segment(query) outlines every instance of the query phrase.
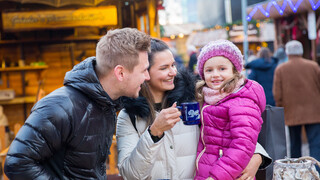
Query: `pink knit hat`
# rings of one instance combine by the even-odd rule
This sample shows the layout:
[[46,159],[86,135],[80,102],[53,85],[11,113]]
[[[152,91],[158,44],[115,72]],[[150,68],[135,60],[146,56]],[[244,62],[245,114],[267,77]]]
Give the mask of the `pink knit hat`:
[[241,52],[238,47],[231,42],[227,40],[215,40],[217,41],[212,41],[203,47],[198,58],[197,67],[199,74],[200,75],[202,79],[204,79],[204,75],[203,70],[204,65],[207,60],[213,57],[220,56],[222,56],[230,60],[233,64],[238,72],[241,72],[243,68],[243,56]]

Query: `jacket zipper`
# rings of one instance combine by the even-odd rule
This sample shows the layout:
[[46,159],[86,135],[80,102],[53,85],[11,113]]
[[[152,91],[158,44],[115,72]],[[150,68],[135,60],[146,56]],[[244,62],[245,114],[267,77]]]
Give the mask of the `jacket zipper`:
[[[198,171],[198,164],[201,157],[204,153],[206,149],[205,143],[203,137],[203,131],[204,127],[203,127],[201,131],[201,139],[204,146],[204,148],[199,154],[199,155],[196,160],[196,167]],[[201,111],[201,122],[203,126],[204,126],[203,111],[206,107],[207,107],[211,105],[207,105],[203,107]]]
[[219,149],[219,160],[223,155],[223,150],[221,149]]

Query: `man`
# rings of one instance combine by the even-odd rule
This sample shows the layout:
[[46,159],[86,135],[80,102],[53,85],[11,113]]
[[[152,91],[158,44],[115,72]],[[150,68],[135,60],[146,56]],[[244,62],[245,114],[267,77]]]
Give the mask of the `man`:
[[85,60],[74,67],[71,71],[67,72],[64,81],[64,86],[54,91],[50,94],[42,99],[33,107],[30,115],[12,143],[8,152],[5,164],[5,173],[11,179],[106,179],[106,160],[111,145],[116,123],[116,111],[119,110],[120,96],[138,97],[139,90],[141,85],[145,80],[149,80],[148,67],[149,66],[147,53],[150,46],[150,37],[135,29],[125,28],[121,29],[111,30],[104,36],[99,41],[96,48],[96,57],[92,57]]
[[317,63],[303,58],[302,56],[303,52],[303,45],[298,41],[294,40],[286,43],[286,53],[288,56],[289,61],[278,66],[275,71],[273,90],[275,100],[277,106],[284,107],[285,117],[285,124],[289,127],[291,148],[291,157],[296,158],[301,157],[301,128],[304,124],[306,130],[310,151],[310,155],[320,161],[320,113],[319,109],[320,105],[320,69]]

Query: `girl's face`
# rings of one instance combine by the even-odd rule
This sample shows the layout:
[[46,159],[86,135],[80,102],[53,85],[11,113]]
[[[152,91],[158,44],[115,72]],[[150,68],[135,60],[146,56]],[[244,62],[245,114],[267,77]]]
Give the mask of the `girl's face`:
[[[150,79],[148,82],[151,91],[154,96],[157,94],[161,94],[161,96],[163,96],[164,92],[170,90],[174,89],[174,77],[176,76],[177,72],[177,71],[174,58],[170,50],[168,49],[163,51],[155,53],[153,57],[154,58],[154,62],[150,69],[149,68]],[[157,99],[157,97],[154,98]]]
[[204,67],[204,78],[207,86],[215,90],[219,90],[222,84],[226,81],[230,79],[234,76],[233,68],[233,64],[226,58],[222,56],[218,56],[211,58],[205,62]]

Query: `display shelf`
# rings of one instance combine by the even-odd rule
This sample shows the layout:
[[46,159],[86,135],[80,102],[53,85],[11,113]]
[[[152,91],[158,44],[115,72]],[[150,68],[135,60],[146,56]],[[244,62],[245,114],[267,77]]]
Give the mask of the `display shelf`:
[[10,67],[0,68],[0,74],[1,72],[4,73],[7,77],[7,88],[10,88],[10,84],[9,77],[12,72],[17,72],[21,73],[22,94],[23,95],[14,98],[10,100],[0,100],[0,105],[6,105],[19,104],[23,104],[24,108],[24,118],[26,119],[28,115],[27,112],[27,104],[34,103],[36,102],[36,96],[28,96],[26,95],[26,91],[25,74],[31,71],[37,72],[38,76],[38,80],[40,84],[41,78],[41,72],[49,67],[46,65],[38,65],[36,66],[30,66],[14,67]]
[[16,40],[0,40],[0,45],[2,44],[6,45],[7,44],[13,44],[30,43],[40,43],[45,42],[43,43],[58,42],[62,42],[79,41],[96,41],[100,39],[101,37],[102,36],[98,36],[94,35],[96,36],[91,36],[73,37],[60,38],[52,39],[40,39]]
[[0,72],[9,72],[18,71],[16,72],[22,71],[26,71],[39,70],[43,70],[48,68],[48,66],[47,65],[44,65],[40,66],[31,66],[15,67],[10,67],[0,68]]
[[36,100],[36,96],[26,96],[24,97],[16,97],[10,100],[0,100],[0,105],[6,105],[15,104],[19,104],[34,103]]

